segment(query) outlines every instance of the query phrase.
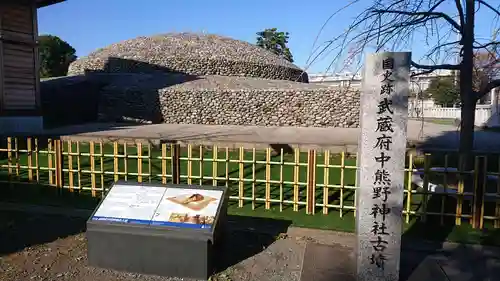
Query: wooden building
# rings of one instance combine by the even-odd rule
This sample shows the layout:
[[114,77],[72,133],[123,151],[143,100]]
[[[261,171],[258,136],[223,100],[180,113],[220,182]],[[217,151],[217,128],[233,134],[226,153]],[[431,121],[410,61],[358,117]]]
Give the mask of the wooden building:
[[0,0],[0,129],[2,133],[34,133],[43,129],[43,119],[41,109],[39,77],[38,39],[37,16],[37,9],[60,2],[65,0]]

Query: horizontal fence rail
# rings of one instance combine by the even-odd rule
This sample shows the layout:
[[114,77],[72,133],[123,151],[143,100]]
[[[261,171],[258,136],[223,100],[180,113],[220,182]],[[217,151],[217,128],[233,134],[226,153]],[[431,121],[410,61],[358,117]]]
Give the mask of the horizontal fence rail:
[[[142,182],[224,186],[229,188],[231,199],[235,207],[244,208],[273,210],[281,212],[288,209],[309,214],[321,213],[325,215],[354,216],[356,208],[356,154],[311,150],[303,151],[287,147],[265,150],[211,146],[181,146],[177,144],[152,144],[117,142],[83,142],[57,139],[13,138],[4,138],[0,150],[0,181],[4,183],[23,183],[50,186],[73,193],[96,197],[101,197],[112,183],[118,180]],[[477,228],[482,228],[486,225],[500,227],[500,155],[478,155],[474,157],[473,169],[466,171],[457,169],[458,163],[465,159],[455,154],[437,153],[421,155],[409,152],[406,157],[405,178],[404,206],[403,215],[405,222],[433,220],[443,224],[449,221],[455,224],[470,223]]]

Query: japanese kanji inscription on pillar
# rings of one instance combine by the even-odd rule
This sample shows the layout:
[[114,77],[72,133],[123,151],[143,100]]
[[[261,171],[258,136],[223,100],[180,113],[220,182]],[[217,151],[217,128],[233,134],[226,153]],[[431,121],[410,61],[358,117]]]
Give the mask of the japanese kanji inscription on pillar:
[[370,55],[366,60],[363,78],[363,89],[361,95],[360,119],[361,131],[359,142],[359,164],[358,180],[359,186],[357,197],[357,275],[358,281],[395,281],[399,280],[404,182],[404,173],[408,111],[409,78],[411,53],[402,52],[400,53],[379,53]]

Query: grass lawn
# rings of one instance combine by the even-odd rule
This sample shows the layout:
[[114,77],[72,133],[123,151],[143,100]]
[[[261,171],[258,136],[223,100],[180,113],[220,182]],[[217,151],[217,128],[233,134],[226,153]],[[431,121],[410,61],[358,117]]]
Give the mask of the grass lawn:
[[[297,160],[293,154],[270,157],[270,164],[266,164],[266,154],[262,151],[258,152],[244,151],[242,160],[249,163],[238,163],[240,156],[238,151],[219,150],[214,158],[214,152],[204,148],[201,152],[198,148],[193,149],[189,158],[187,149],[181,150],[181,183],[188,183],[187,171],[190,171],[192,184],[227,185],[232,196],[252,197],[264,199],[268,193],[269,198],[279,202],[271,202],[269,210],[265,208],[264,202],[245,200],[243,207],[239,207],[237,199],[231,201],[229,213],[236,215],[264,217],[287,220],[296,226],[336,230],[350,232],[354,231],[355,221],[352,210],[343,209],[342,214],[339,207],[329,207],[327,215],[323,214],[323,207],[317,207],[314,215],[306,215],[305,205],[298,205],[298,211],[293,211],[293,204],[284,201],[293,201],[295,195],[299,202],[306,202],[307,161],[308,153],[300,153]],[[49,178],[56,175],[47,170],[39,169],[39,185],[15,185],[3,184],[2,189],[2,200],[45,205],[52,205],[94,209],[100,197],[92,197],[89,189],[94,181],[96,189],[109,186],[115,179],[114,172],[123,173],[127,172],[129,176],[117,175],[120,180],[137,181],[141,169],[143,182],[161,183],[164,174],[171,175],[171,160],[164,160],[160,149],[144,147],[140,154],[144,157],[138,164],[138,150],[134,147],[128,147],[126,151],[127,157],[112,158],[114,147],[107,145],[94,147],[93,154],[110,154],[104,157],[88,155],[91,149],[87,144],[79,144],[80,157],[68,155],[69,149],[66,144],[64,148],[64,184],[88,189],[80,192],[68,192],[48,186]],[[405,224],[406,235],[430,239],[460,241],[500,245],[500,237],[491,236],[492,231],[481,231],[473,230],[466,224],[462,226],[453,226],[445,219],[445,225],[441,226],[441,216],[428,216],[426,223],[421,223],[415,215],[409,224]],[[354,206],[354,191],[348,187],[355,186],[355,169],[348,167],[343,170],[338,167],[317,166],[315,178],[316,182],[316,203],[322,203],[325,195],[328,199],[328,204],[340,206]],[[34,167],[36,164],[35,153],[12,153],[10,181],[29,183],[28,166]],[[451,199],[444,200],[436,195],[428,198],[427,205],[428,211],[453,213],[455,209],[455,200]],[[410,210],[415,211],[422,209],[422,196],[417,194],[412,196]],[[38,157],[39,167],[48,167],[49,162],[54,163],[54,157],[40,153]],[[1,161],[0,179],[9,179],[8,160],[4,157]],[[342,161],[341,155],[330,155],[328,165],[340,165]],[[343,164],[347,166],[356,166],[355,158],[346,156]],[[318,165],[325,165],[325,155],[318,153],[316,161]],[[77,153],[77,148],[75,144],[71,148],[71,153]],[[36,169],[32,167],[32,177],[36,180]],[[124,155],[123,145],[117,153]],[[331,186],[325,192],[323,184]],[[166,180],[170,183],[172,179],[167,175]],[[240,188],[240,178],[245,180]],[[470,212],[465,205],[464,213]],[[491,225],[487,223],[486,228],[491,230]],[[295,179],[298,183],[298,189],[294,184]],[[295,166],[294,161],[298,160],[299,165]],[[170,156],[169,150],[165,156]],[[95,195],[101,195],[98,190]]]
[[[455,126],[456,128],[455,120],[450,118],[448,119],[430,118],[424,118],[424,121],[427,122],[442,125],[446,125]],[[418,120],[420,120],[419,118]]]

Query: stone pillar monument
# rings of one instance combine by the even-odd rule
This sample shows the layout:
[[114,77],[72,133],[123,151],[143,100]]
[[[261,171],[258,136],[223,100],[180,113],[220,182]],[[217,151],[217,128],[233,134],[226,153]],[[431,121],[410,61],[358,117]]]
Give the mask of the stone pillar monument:
[[361,132],[358,146],[359,150],[358,175],[359,190],[357,196],[356,228],[357,234],[357,281],[399,281],[400,256],[401,245],[405,158],[407,133],[409,84],[411,53],[405,52],[388,52],[369,55],[365,61],[360,109],[360,122]]

